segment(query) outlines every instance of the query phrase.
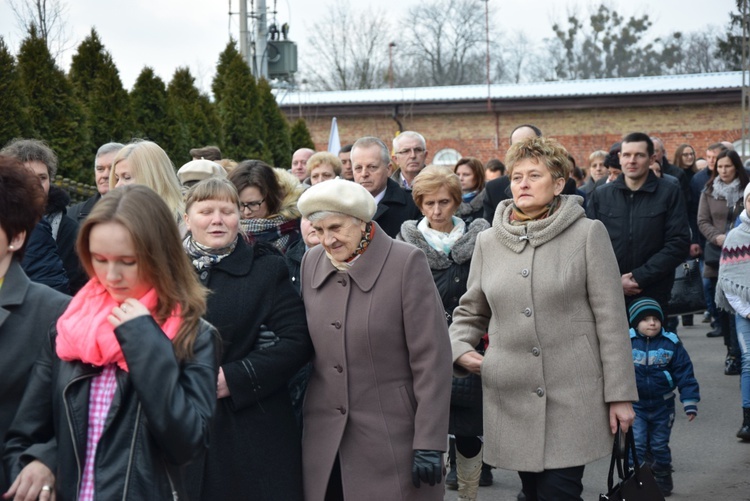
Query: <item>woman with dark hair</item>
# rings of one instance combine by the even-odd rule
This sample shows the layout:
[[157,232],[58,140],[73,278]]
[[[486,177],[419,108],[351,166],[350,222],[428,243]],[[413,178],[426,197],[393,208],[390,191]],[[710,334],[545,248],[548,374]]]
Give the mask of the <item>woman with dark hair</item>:
[[[29,236],[44,213],[45,195],[37,177],[19,161],[10,157],[0,156],[0,358],[4,373],[0,381],[0,438],[5,436],[18,409],[34,363],[45,339],[50,325],[62,314],[69,301],[69,297],[44,285],[31,282],[20,266]],[[0,493],[6,492],[9,486],[3,471],[0,467]]]
[[205,454],[216,395],[215,329],[200,318],[205,311],[205,290],[199,283],[182,248],[177,225],[167,204],[152,189],[137,185],[115,189],[99,201],[81,227],[76,247],[90,279],[72,300],[68,308],[50,330],[5,443],[4,464],[13,484],[7,494],[22,499],[75,499],[83,501],[98,499],[142,500],[187,498],[182,467]]
[[482,218],[485,193],[484,189],[486,181],[484,173],[484,167],[479,159],[472,157],[463,157],[458,161],[453,170],[458,177],[460,182],[462,194],[461,202],[455,214],[467,223],[471,223],[475,219]]
[[299,180],[282,169],[275,169],[260,160],[246,160],[239,164],[228,177],[238,191],[241,215],[240,226],[244,234],[251,242],[260,241],[272,243],[282,253],[299,238],[299,212],[296,206],[300,193]]
[[[713,290],[718,279],[720,250],[729,230],[738,216],[744,208],[742,194],[748,183],[748,175],[737,152],[732,150],[722,150],[717,157],[715,167],[710,176],[701,195],[698,208],[697,223],[699,229],[707,241],[704,256],[703,276],[711,281]],[[720,330],[708,332],[709,337],[723,337],[728,350],[725,362],[725,375],[739,374],[739,351],[733,317],[724,311],[718,311]]]
[[[600,221],[587,219],[579,196],[562,194],[571,166],[566,150],[553,139],[533,137],[513,144],[506,157],[513,198],[499,203],[492,228],[478,234],[465,293],[454,311],[450,329],[455,375],[461,377],[473,373],[483,377],[484,461],[496,467],[519,471],[526,499],[580,500],[582,480],[585,465],[611,453],[612,438],[619,424],[625,432],[636,416],[631,405],[637,395],[620,272],[606,229]],[[486,332],[490,340],[484,356],[475,349]]]
[[205,319],[217,328],[223,345],[217,384],[217,410],[211,433],[211,442],[205,463],[189,467],[189,477],[196,500],[244,500],[293,501],[302,499],[301,438],[287,386],[289,379],[311,358],[312,352],[303,303],[289,281],[285,261],[269,244],[260,243],[250,246],[239,235],[239,199],[233,184],[226,179],[211,178],[194,185],[187,194],[185,222],[189,231],[183,245],[201,281],[210,291]]
[[[491,225],[481,217],[468,224],[456,215],[465,185],[448,167],[430,166],[422,170],[415,178],[412,184],[412,197],[425,218],[404,222],[397,238],[415,246],[425,253],[436,286],[440,295],[449,325],[458,300],[466,291],[466,285],[477,235]],[[482,466],[482,411],[481,377],[474,375],[468,378],[453,378],[449,426],[449,433],[455,436],[455,445],[449,452],[450,473],[446,477],[446,487],[458,490],[459,500],[476,500]],[[477,345],[480,352],[484,352],[484,339]],[[485,475],[491,475],[490,469],[486,469]]]

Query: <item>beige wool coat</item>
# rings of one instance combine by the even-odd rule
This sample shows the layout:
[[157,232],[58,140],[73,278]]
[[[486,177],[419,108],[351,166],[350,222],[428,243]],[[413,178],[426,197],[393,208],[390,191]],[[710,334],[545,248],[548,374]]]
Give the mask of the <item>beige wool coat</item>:
[[424,253],[413,246],[392,239],[374,222],[376,226],[373,241],[348,271],[342,272],[333,267],[320,245],[308,251],[302,261],[302,291],[310,334],[314,347],[313,369],[304,402],[303,459],[303,482],[306,501],[323,501],[335,457],[339,455],[345,499],[361,501],[405,500],[414,501],[443,500],[444,481],[432,487],[424,484],[418,489],[411,484],[413,449],[446,451],[452,370],[449,339],[445,314]]
[[[600,221],[586,219],[578,196],[563,196],[560,208],[551,217],[521,226],[510,226],[511,199],[498,204],[493,227],[478,235],[466,291],[454,313],[450,333],[454,360],[472,350],[484,333],[489,332],[489,344],[481,368],[484,396],[484,461],[499,468],[530,472],[584,465],[611,453],[612,443],[607,402],[637,401],[637,394],[623,293],[617,263],[606,229]],[[456,375],[466,374],[459,366],[454,365]]]

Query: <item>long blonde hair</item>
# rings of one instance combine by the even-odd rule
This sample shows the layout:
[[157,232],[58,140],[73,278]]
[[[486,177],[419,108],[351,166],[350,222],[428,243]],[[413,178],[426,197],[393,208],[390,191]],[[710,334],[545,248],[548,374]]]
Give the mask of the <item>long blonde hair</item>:
[[110,189],[114,189],[116,184],[115,170],[118,162],[127,159],[136,184],[147,186],[157,193],[164,200],[171,211],[179,219],[184,212],[184,203],[179,180],[176,174],[174,166],[164,150],[156,143],[144,140],[134,140],[119,151],[113,160],[109,183]]
[[193,346],[198,333],[198,324],[206,309],[206,290],[200,283],[188,258],[183,249],[177,225],[169,209],[160,196],[148,187],[140,185],[129,185],[111,191],[97,203],[80,228],[77,241],[77,252],[88,276],[94,276],[89,241],[91,230],[98,224],[114,222],[126,228],[132,238],[141,279],[147,280],[156,290],[158,298],[155,320],[161,324],[172,314],[176,307],[180,307],[181,324],[173,343],[176,356],[180,361],[193,357]]

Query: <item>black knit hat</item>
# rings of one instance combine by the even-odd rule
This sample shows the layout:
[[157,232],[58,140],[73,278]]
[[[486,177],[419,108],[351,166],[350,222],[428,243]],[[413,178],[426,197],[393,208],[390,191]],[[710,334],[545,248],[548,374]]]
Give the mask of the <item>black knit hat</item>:
[[662,309],[657,301],[651,298],[645,297],[635,301],[629,306],[628,311],[629,324],[631,328],[637,329],[638,323],[647,316],[651,315],[657,317],[663,325],[664,321],[664,317]]

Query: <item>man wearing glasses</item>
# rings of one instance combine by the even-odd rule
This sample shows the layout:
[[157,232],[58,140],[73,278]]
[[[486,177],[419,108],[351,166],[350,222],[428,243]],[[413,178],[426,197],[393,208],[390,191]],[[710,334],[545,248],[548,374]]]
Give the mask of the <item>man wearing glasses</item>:
[[393,163],[397,168],[390,178],[396,181],[402,188],[411,191],[411,184],[416,176],[425,166],[425,160],[428,153],[424,137],[419,133],[412,131],[404,131],[393,139],[393,152],[392,159]]

